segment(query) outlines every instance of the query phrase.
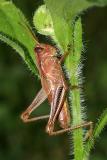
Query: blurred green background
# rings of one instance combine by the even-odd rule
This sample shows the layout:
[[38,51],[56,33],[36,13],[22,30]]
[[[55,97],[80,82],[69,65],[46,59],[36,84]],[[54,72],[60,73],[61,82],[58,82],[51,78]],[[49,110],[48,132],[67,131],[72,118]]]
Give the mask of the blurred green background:
[[[67,134],[54,137],[50,137],[44,132],[46,121],[41,121],[37,123],[24,124],[20,119],[20,114],[25,110],[41,87],[40,84],[40,80],[36,79],[33,74],[29,71],[24,63],[17,53],[4,43],[0,42],[0,160],[24,160],[22,159],[31,160],[65,160],[69,159],[69,148],[70,146]],[[83,30],[83,39],[85,47],[85,52],[83,56],[83,65],[84,63],[83,75],[85,78],[84,88],[86,111],[88,116],[88,120],[95,122],[101,114],[104,109],[107,108],[107,44],[107,7],[103,8],[94,8],[90,9],[82,14]],[[107,128],[105,128],[99,139],[96,144],[95,149],[91,153],[90,159],[95,160],[107,160]],[[12,0],[23,12],[26,16],[28,20],[32,23],[32,19],[35,9],[43,2],[40,0],[22,0]],[[37,112],[41,114],[45,113],[49,111],[49,107],[46,101]]]

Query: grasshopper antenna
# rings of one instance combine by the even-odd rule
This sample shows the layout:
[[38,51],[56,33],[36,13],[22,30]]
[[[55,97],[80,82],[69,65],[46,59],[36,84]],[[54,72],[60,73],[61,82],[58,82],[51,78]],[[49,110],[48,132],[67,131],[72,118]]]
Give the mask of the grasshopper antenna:
[[17,23],[22,26],[23,26],[26,30],[32,37],[36,43],[36,44],[40,43],[38,41],[38,39],[28,24],[24,23],[26,24],[24,24],[20,22]]

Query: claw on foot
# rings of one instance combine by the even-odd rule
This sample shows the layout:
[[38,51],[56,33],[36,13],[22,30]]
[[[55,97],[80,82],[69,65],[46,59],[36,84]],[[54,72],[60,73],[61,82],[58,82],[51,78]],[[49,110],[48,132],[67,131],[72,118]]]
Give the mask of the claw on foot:
[[29,117],[29,113],[27,112],[25,112],[21,114],[21,117],[22,121],[26,123]]
[[93,122],[90,122],[90,128],[87,132],[84,139],[85,139],[85,141],[92,137],[93,129]]
[[54,127],[54,124],[51,122],[50,121],[46,127],[46,132],[50,135],[52,135]]

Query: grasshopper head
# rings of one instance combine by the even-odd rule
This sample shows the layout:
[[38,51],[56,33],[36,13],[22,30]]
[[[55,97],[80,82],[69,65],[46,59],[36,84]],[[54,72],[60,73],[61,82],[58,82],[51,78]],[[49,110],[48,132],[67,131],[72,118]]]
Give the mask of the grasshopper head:
[[46,44],[37,44],[34,50],[37,55],[38,56],[42,58],[42,56],[46,56],[44,55],[49,56],[53,56],[54,55],[56,50],[53,46]]

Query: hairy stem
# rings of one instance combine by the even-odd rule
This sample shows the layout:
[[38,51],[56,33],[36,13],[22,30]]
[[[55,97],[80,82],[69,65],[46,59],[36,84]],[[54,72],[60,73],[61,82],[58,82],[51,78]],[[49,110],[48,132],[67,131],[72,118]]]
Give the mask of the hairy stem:
[[[83,114],[82,116],[81,103],[80,93],[79,82],[79,67],[81,55],[82,47],[82,30],[81,21],[82,20],[78,19],[75,24],[74,31],[74,36],[73,49],[71,49],[71,53],[67,59],[66,61],[66,65],[70,72],[70,80],[71,86],[78,86],[73,88],[70,93],[72,104],[71,108],[72,112],[71,123],[72,121],[71,128],[73,124],[73,126],[76,126],[82,124],[83,121],[82,120]],[[74,155],[74,159],[77,160],[83,160],[83,153],[84,149],[83,142],[83,132],[82,128],[80,128],[73,131],[73,141]]]
[[[72,122],[73,126],[74,126],[78,125],[82,123],[81,112],[81,105],[80,94],[80,90],[78,89],[74,89],[76,90],[72,90],[71,94],[72,100],[72,114],[73,124]],[[74,150],[74,159],[77,160],[84,160],[82,159],[83,157],[83,133],[82,128],[80,128],[73,131],[73,133]],[[76,76],[77,75],[73,75],[73,77],[71,79],[71,84],[74,85],[78,86],[78,80]]]

